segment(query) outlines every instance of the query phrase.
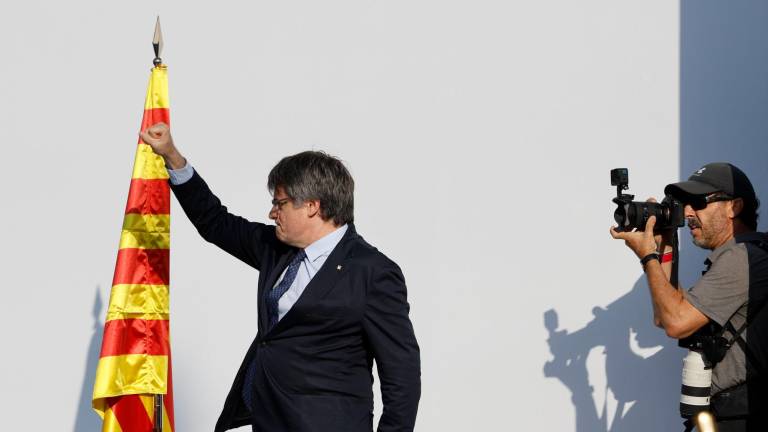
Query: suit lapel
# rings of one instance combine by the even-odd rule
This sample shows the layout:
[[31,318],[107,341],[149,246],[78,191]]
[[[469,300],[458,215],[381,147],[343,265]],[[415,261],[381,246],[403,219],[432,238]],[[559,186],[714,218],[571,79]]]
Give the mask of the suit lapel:
[[268,315],[266,305],[266,293],[273,288],[279,277],[283,272],[297,252],[295,248],[290,251],[290,252],[282,254],[272,271],[266,277],[264,285],[260,287],[258,294],[258,316],[260,329],[262,329],[262,334],[266,334],[268,327]]
[[279,329],[291,326],[298,317],[296,312],[297,306],[310,305],[323,297],[333,288],[344,273],[344,262],[350,257],[350,253],[355,241],[358,237],[353,224],[349,224],[348,229],[343,238],[330,254],[321,268],[318,272],[312,279],[294,305],[269,333],[273,331],[279,331]]

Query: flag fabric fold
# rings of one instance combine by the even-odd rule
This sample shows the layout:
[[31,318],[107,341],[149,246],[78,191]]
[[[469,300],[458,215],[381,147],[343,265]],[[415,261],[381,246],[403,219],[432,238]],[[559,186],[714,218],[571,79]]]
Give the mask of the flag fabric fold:
[[[92,404],[94,409],[104,419],[102,432],[150,432],[154,430],[155,416],[154,395],[163,395],[162,418],[162,432],[174,431],[169,316],[170,193],[167,172],[162,158],[154,153],[150,147],[139,139],[123,222],[108,309],[105,322],[101,351],[95,379]],[[160,65],[152,69],[145,102],[145,107],[141,126],[142,130],[158,121],[170,124],[166,66]]]

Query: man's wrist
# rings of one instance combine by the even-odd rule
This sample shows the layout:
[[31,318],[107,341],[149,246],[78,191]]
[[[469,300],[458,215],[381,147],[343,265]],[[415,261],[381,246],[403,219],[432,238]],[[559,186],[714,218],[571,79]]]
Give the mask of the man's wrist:
[[661,255],[657,252],[652,252],[643,256],[640,260],[641,265],[644,269],[649,262],[653,261],[657,261],[657,262],[661,260]]
[[176,170],[169,168],[167,170],[169,176],[169,180],[172,185],[180,185],[185,183],[191,179],[194,174],[194,170],[188,162],[183,168]]
[[163,156],[167,169],[168,168],[176,170],[186,167],[186,159],[177,151],[175,151],[170,154],[166,156]]

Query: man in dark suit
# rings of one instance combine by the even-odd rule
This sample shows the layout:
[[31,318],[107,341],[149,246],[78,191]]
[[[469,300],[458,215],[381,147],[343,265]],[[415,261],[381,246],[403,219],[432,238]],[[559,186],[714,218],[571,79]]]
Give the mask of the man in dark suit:
[[304,431],[311,432],[373,431],[372,362],[376,361],[384,407],[378,427],[380,432],[413,430],[420,396],[420,366],[419,349],[408,314],[409,308],[403,275],[398,266],[357,234],[353,224],[353,178],[339,160],[321,152],[305,152],[282,159],[269,173],[268,186],[274,197],[269,215],[275,226],[252,222],[229,213],[176,148],[166,125],[159,122],[141,133],[142,140],[164,159],[170,175],[171,187],[186,214],[203,237],[259,271],[258,294],[258,331],[236,376],[215,429],[218,432],[248,424],[257,432]]

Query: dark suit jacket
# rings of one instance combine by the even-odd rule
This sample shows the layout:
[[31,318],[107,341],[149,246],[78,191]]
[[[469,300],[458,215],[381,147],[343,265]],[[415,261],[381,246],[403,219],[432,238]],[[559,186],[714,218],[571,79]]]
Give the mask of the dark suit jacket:
[[[190,181],[172,188],[186,214],[203,237],[259,271],[258,288],[258,331],[236,376],[215,429],[218,432],[252,423],[254,431],[264,432],[299,431],[316,432],[371,431],[373,414],[372,365],[375,358],[380,381],[384,408],[378,431],[411,431],[414,426],[420,394],[420,364],[419,349],[408,314],[406,286],[399,267],[358,235],[351,223],[344,236],[294,305],[272,330],[267,331],[267,316],[264,292],[272,287],[297,250],[280,242],[275,236],[275,227],[249,221],[228,212],[196,172]],[[254,413],[249,412],[241,396],[246,368],[253,359],[257,369],[253,383]]]

